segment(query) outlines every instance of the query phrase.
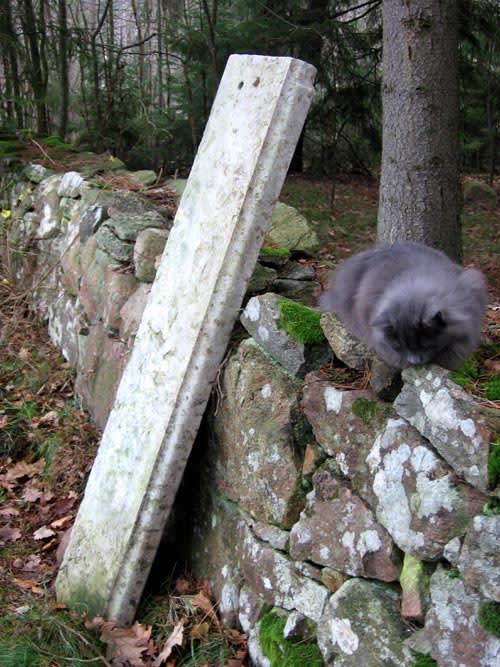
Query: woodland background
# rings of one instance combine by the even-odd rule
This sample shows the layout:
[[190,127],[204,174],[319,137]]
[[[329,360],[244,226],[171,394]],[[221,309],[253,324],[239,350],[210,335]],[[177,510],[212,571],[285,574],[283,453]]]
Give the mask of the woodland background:
[[[56,134],[83,149],[108,150],[133,168],[150,167],[168,172],[190,167],[229,53],[249,53],[293,56],[312,62],[318,69],[317,94],[292,168],[300,172],[303,168],[330,177],[338,171],[371,174],[379,166],[381,149],[381,84],[382,0],[353,1],[307,0],[13,0],[2,0],[0,11],[0,153],[9,151],[9,138],[13,132],[47,136]],[[460,24],[460,140],[463,171],[486,171],[492,183],[498,159],[500,92],[500,15],[497,0],[459,0]]]

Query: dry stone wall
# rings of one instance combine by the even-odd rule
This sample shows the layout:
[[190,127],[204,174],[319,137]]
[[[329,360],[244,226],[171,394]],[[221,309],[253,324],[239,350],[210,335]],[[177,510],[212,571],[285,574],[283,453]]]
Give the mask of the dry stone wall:
[[[487,471],[494,428],[471,398],[451,381],[448,373],[435,366],[406,370],[397,388],[395,402],[383,402],[372,389],[341,391],[321,366],[332,352],[327,343],[299,343],[280,326],[279,293],[312,305],[317,284],[309,267],[276,254],[262,257],[252,280],[251,293],[266,292],[250,298],[241,319],[249,334],[230,355],[223,366],[208,421],[208,435],[190,465],[196,481],[190,492],[189,546],[185,554],[194,573],[210,581],[225,623],[238,623],[248,635],[251,659],[259,667],[277,667],[305,642],[316,648],[310,663],[331,666],[414,665],[416,652],[432,656],[440,667],[491,667],[500,661],[500,638],[478,621],[485,606],[498,618],[500,599],[500,515],[491,510],[500,490],[492,487]],[[48,324],[50,336],[76,371],[76,390],[98,423],[104,426],[172,221],[172,213],[139,194],[101,189],[93,179],[76,173],[54,174],[37,165],[6,164],[1,168],[2,260],[11,277],[31,290],[33,307]],[[287,209],[279,206],[270,245],[306,254],[317,249],[317,240],[301,216],[294,235],[291,219],[277,220]],[[338,340],[340,333],[330,319],[322,321],[329,340]]]

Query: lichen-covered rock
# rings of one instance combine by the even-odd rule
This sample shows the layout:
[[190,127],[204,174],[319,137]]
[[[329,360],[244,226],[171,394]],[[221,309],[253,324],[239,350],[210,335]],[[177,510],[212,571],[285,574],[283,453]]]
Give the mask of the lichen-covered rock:
[[112,332],[118,332],[121,324],[121,309],[137,287],[137,282],[134,275],[115,271],[109,264],[106,268],[106,279],[103,293],[101,306],[102,310],[102,320],[105,327]]
[[[119,239],[126,242],[135,241],[139,233],[144,230],[149,228],[166,229],[166,219],[157,210],[145,210],[135,215],[115,212],[106,222],[105,225],[110,228],[114,235]],[[114,211],[110,205],[109,211]]]
[[265,266],[258,262],[248,284],[247,291],[248,294],[252,294],[258,292],[262,292],[270,289],[278,274],[276,270],[270,267]]
[[284,268],[281,277],[286,280],[303,281],[315,281],[316,275],[314,268],[311,264],[290,261]]
[[96,233],[102,223],[107,217],[107,213],[104,207],[97,203],[84,207],[80,217],[79,232],[81,244],[82,243],[86,242],[92,235]]
[[352,493],[348,486],[338,480],[325,468],[316,472],[313,478],[313,491],[308,494],[306,507],[301,514],[300,519],[292,528],[290,535],[290,554],[293,559],[309,561],[333,568],[353,576],[360,576],[387,581],[392,581],[398,578],[400,569],[399,558],[392,540],[385,529],[378,525],[372,512],[359,497]]
[[139,171],[130,172],[130,177],[139,184],[144,187],[152,185],[157,181],[157,176],[155,172],[151,170],[137,170]]
[[54,175],[42,182],[38,190],[35,202],[35,209],[38,219],[37,239],[47,239],[54,238],[59,232],[61,222],[60,201],[58,190],[62,177],[59,175]]
[[313,372],[306,375],[301,405],[308,420],[312,427],[316,440],[326,453],[334,457],[343,474],[352,481],[353,486],[356,490],[365,485],[368,473],[366,458],[372,446],[377,430],[383,426],[394,413],[390,406],[381,402],[368,390],[343,391],[335,387],[319,373]]
[[265,237],[267,242],[272,245],[282,248],[286,248],[294,252],[300,252],[309,255],[313,255],[319,249],[320,245],[319,239],[305,217],[292,207],[279,202],[275,205],[270,227]]
[[431,605],[426,617],[424,628],[415,634],[407,643],[411,648],[422,653],[430,653],[440,667],[493,667],[500,663],[500,639],[482,628],[478,620],[479,609],[485,600],[480,594],[471,589],[459,578],[449,576],[444,569],[440,568],[431,577],[430,587]]
[[123,305],[120,311],[120,318],[121,320],[119,333],[121,339],[128,340],[136,334],[147,300],[151,287],[151,283],[140,283],[137,289],[131,295]]
[[423,560],[435,560],[442,557],[444,547],[453,537],[464,533],[471,518],[480,512],[487,499],[484,495],[457,478],[447,464],[439,458],[418,432],[401,419],[391,419],[377,437],[367,459],[371,477],[371,488],[375,498],[368,491],[368,497],[379,521],[388,531],[396,543],[403,551]]
[[141,282],[153,282],[156,274],[155,260],[163,252],[168,236],[168,230],[164,229],[146,228],[139,232],[134,247],[133,258],[136,278]]
[[297,610],[313,621],[318,622],[322,615],[329,592],[324,586],[303,575],[298,568],[296,564],[284,555],[259,542],[242,521],[240,525],[240,538],[242,547],[241,568],[242,574],[246,581],[251,582],[253,591],[273,606],[278,606],[290,611]]
[[39,164],[33,163],[28,163],[23,170],[23,175],[30,181],[37,184],[41,182],[55,173],[51,170]]
[[316,305],[316,295],[320,290],[320,284],[315,281],[296,280],[284,279],[279,278],[273,282],[273,290],[282,296],[299,302],[310,307]]
[[[101,309],[106,288],[106,280],[108,267],[113,264],[113,259],[93,243],[93,238],[87,242],[88,248],[83,247],[81,256],[82,274],[79,296],[84,310],[90,323],[95,322],[101,318],[102,314]],[[90,260],[87,265],[88,258]]]
[[471,396],[449,379],[449,372],[437,366],[411,367],[403,371],[404,387],[394,404],[397,412],[419,430],[432,444],[457,474],[482,491],[486,491],[488,487],[488,468],[489,444],[493,439],[491,431]]
[[410,667],[414,661],[409,650],[403,643],[409,632],[408,628],[403,622],[397,610],[399,599],[398,593],[384,584],[358,579],[350,579],[330,599],[326,606],[318,626],[317,637],[319,648],[328,667],[378,667],[382,665],[386,667]]
[[372,351],[363,343],[355,338],[345,327],[337,316],[333,313],[323,313],[321,317],[321,326],[326,337],[336,357],[346,364],[348,367],[359,370],[363,370],[368,362],[374,356]]
[[50,303],[48,307],[48,332],[51,339],[55,346],[60,349],[62,354],[72,367],[76,367],[78,360],[78,332],[81,326],[81,317],[82,309],[77,299],[71,296],[62,288],[58,294]]
[[96,324],[87,330],[86,336],[81,330],[79,340],[79,349],[78,372],[75,384],[75,390],[89,409],[99,428],[103,429],[113,404],[118,384],[127,359],[127,350],[123,342],[115,338],[110,338],[107,332],[101,324]]
[[465,581],[468,585],[495,601],[500,603],[500,515],[488,516],[480,515],[475,517],[466,535],[458,562],[458,568],[462,574]]
[[83,177],[77,172],[71,171],[64,174],[61,179],[58,190],[58,195],[61,197],[75,198],[80,196],[82,191],[82,186],[84,182]]
[[115,234],[113,229],[106,223],[103,223],[99,228],[95,235],[95,239],[99,248],[116,262],[123,263],[131,263],[133,258],[133,243],[121,239]]
[[303,506],[303,498],[300,450],[295,438],[296,428],[299,421],[298,396],[300,385],[268,357],[252,342],[244,341],[240,346],[237,353],[227,364],[222,381],[222,398],[219,407],[215,430],[217,441],[217,484],[226,496],[239,503],[240,507],[262,522],[266,521],[286,528],[293,524]]
[[81,265],[81,244],[79,239],[76,239],[62,256],[60,261],[62,270],[61,277],[61,282],[68,293],[76,298],[79,292],[80,282],[82,274]]
[[283,317],[280,307],[281,297],[271,292],[251,298],[241,316],[241,322],[250,335],[278,362],[291,374],[301,376],[308,369],[326,360],[327,351],[326,346],[319,344],[308,344],[300,341],[286,331],[282,323]]

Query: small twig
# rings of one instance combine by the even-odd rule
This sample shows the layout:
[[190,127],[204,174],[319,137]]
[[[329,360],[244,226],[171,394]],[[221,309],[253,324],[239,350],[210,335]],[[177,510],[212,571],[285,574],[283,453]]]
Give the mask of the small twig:
[[52,165],[56,165],[56,162],[50,157],[46,151],[41,145],[41,144],[31,137],[31,136],[27,138],[41,151],[44,156]]

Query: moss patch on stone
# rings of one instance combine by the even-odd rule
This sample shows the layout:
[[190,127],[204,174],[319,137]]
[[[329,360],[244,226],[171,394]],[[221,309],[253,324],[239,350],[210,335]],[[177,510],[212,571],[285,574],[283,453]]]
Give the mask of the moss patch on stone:
[[488,461],[488,479],[490,484],[493,488],[500,483],[500,437],[498,437],[491,445],[490,455]]
[[500,603],[491,601],[483,603],[480,607],[478,616],[481,627],[486,631],[500,637]]
[[415,661],[411,667],[437,667],[437,662],[430,656],[422,653],[414,652]]
[[291,253],[290,249],[283,247],[265,246],[261,248],[260,253],[262,256],[269,257],[280,257],[289,258],[291,257]]
[[379,414],[379,410],[380,406],[378,402],[362,397],[353,400],[352,409],[354,415],[361,419],[365,425],[370,425]]
[[323,667],[323,662],[319,648],[315,643],[304,643],[303,639],[299,638],[291,640],[286,640],[283,635],[288,614],[277,609],[272,609],[265,613],[260,622],[259,636],[263,653],[271,661],[271,667]]
[[320,325],[321,313],[289,299],[279,299],[278,305],[281,315],[277,322],[277,326],[287,332],[297,341],[304,344],[317,344],[324,341],[325,337]]

